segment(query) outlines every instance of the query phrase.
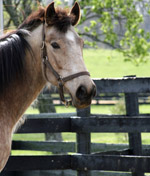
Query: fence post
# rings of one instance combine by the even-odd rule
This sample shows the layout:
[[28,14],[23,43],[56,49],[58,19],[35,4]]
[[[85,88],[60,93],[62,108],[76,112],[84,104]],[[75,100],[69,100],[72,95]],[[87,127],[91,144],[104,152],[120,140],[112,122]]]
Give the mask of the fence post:
[[[127,116],[138,116],[139,114],[138,96],[138,94],[136,93],[125,93],[125,97],[126,111]],[[133,151],[133,155],[142,155],[142,146],[141,137],[141,133],[130,133],[128,134],[129,136],[129,148]],[[132,176],[144,176],[144,173],[132,173]]]
[[[78,132],[77,135],[77,153],[86,154],[90,154],[91,150],[90,143],[91,145],[91,137],[90,133],[82,133]],[[90,115],[90,107],[83,109],[77,109],[77,116],[84,118],[85,118],[86,121],[86,117],[89,117]],[[90,176],[90,171],[87,171],[85,167],[85,171],[77,171],[77,176]]]

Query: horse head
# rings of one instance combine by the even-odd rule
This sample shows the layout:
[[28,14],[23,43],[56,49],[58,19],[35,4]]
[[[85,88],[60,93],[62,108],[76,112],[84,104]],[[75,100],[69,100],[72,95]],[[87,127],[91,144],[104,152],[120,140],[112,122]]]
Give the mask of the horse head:
[[[39,56],[38,52],[41,47],[41,55],[43,63],[42,62],[43,68],[43,75],[45,80],[58,87],[60,93],[60,97],[63,102],[67,104],[66,100],[64,98],[64,92],[70,94],[72,101],[73,105],[78,108],[84,108],[91,104],[91,100],[96,93],[96,88],[84,63],[83,56],[83,48],[84,42],[80,36],[77,33],[73,27],[79,22],[80,18],[80,8],[77,2],[74,5],[71,10],[59,8],[54,8],[54,1],[46,7],[40,10],[27,19],[22,26],[33,26],[34,30],[32,30],[30,39],[32,38],[31,46],[37,46],[37,48],[33,49],[35,54]],[[37,28],[35,24],[39,24],[40,20],[40,24]]]
[[[91,104],[91,100],[96,93],[96,89],[95,85],[89,75],[83,59],[83,48],[84,42],[82,38],[78,35],[74,28],[74,27],[78,22],[80,18],[80,8],[78,4],[79,3],[75,3],[70,12],[59,9],[55,9],[53,1],[46,9],[45,15],[44,35],[44,39],[46,51],[45,51],[48,61],[51,65],[55,72],[62,78],[71,78],[67,80],[63,79],[60,81],[63,85],[65,92],[69,93],[72,98],[73,105],[78,108],[84,108]],[[60,82],[55,74],[52,69],[48,69],[46,65],[45,73],[47,80],[57,87],[59,87]]]

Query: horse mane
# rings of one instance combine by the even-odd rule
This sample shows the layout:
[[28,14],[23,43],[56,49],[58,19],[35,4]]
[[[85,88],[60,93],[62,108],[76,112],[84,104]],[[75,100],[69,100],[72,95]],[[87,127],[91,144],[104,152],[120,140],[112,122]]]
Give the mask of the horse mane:
[[[69,9],[65,8],[67,9],[62,9],[61,7],[57,7],[56,9],[55,7],[55,12],[56,12],[53,18],[48,21],[48,25],[51,26],[55,26],[58,31],[63,32],[65,33],[71,25],[73,20],[74,20],[75,16],[70,14],[69,11]],[[19,28],[23,28],[27,29],[31,31],[39,25],[45,22],[44,20],[45,14],[46,9],[42,7],[41,7],[36,11],[34,12],[21,24]]]
[[0,40],[0,95],[5,89],[5,88],[9,86],[11,82],[17,79],[20,80],[23,78],[25,59],[25,55],[26,49],[29,49],[30,47],[28,43],[25,39],[24,37],[30,34],[29,33],[27,30],[19,29],[1,37]]
[[[5,88],[9,86],[11,82],[15,80],[15,79],[19,79],[22,80],[25,67],[25,62],[26,48],[30,51],[32,51],[31,47],[25,38],[25,36],[30,35],[29,32],[33,30],[41,24],[45,22],[44,20],[46,8],[40,7],[37,11],[33,12],[18,28],[17,30],[5,35],[1,37],[0,38],[0,95],[5,89]],[[55,26],[58,30],[62,32],[66,32],[68,28],[72,23],[72,21],[74,18],[74,16],[69,14],[69,10],[67,9],[57,8],[55,9],[56,13],[55,15],[48,23],[49,26]]]

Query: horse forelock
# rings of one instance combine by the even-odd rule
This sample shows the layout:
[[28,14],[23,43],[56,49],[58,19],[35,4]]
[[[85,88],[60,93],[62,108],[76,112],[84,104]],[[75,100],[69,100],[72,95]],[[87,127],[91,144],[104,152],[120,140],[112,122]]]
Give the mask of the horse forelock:
[[63,9],[59,7],[57,8],[56,8],[55,12],[56,10],[56,12],[53,18],[51,19],[49,19],[48,24],[49,26],[53,26],[57,28],[57,30],[59,30],[61,32],[66,33],[68,29],[71,25],[73,20],[74,20],[75,17],[68,12],[70,12],[69,9]]
[[[56,7],[58,8],[55,8],[55,14],[52,18],[47,21],[48,26],[52,26],[56,27],[58,31],[66,33],[68,29],[72,23],[72,22],[75,18],[75,16],[70,14],[69,11],[69,9],[64,9],[60,7]],[[40,7],[37,11],[33,12],[19,27],[20,28],[25,28],[31,31],[35,29],[38,26],[44,22],[45,22],[45,13],[46,9],[42,7]]]
[[25,67],[25,61],[26,49],[29,49],[30,47],[24,36],[29,35],[28,31],[20,29],[11,33],[0,39],[0,86],[0,94],[4,92],[5,88],[9,86],[10,84],[11,83],[17,79],[22,79]]

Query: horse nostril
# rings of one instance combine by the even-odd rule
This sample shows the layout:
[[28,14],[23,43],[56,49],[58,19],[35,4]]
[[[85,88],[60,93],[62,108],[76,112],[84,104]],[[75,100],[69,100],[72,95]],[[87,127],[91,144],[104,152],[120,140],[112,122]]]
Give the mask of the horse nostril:
[[76,96],[79,100],[84,100],[82,99],[86,98],[87,94],[87,90],[86,87],[82,86],[81,86],[77,89]]

